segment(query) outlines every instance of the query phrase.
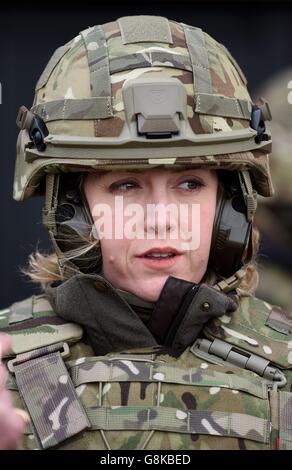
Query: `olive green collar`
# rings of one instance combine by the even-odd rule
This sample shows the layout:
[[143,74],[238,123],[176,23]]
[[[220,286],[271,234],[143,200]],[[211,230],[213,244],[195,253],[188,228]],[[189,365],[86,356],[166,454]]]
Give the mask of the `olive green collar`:
[[140,307],[153,310],[152,309],[154,308],[156,302],[145,301],[131,292],[120,289],[116,289],[117,292],[132,306]]

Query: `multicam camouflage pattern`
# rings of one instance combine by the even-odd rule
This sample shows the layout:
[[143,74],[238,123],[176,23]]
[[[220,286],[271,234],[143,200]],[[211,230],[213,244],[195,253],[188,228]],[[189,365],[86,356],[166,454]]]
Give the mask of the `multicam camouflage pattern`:
[[[70,341],[75,342],[82,337],[82,328],[76,324],[66,322],[61,318],[56,316],[45,298],[41,296],[33,296],[25,302],[24,301],[13,304],[10,308],[0,312],[0,330],[9,332],[12,336],[12,356],[23,352],[38,348],[45,344],[47,346],[62,341],[70,343]],[[25,327],[21,322],[26,319]],[[26,316],[28,311],[30,312],[30,317]],[[28,303],[31,306],[29,311]],[[25,316],[23,312],[27,312]]]
[[[224,315],[216,320],[206,327],[204,331],[207,336],[219,338],[241,347],[266,359],[271,361],[279,367],[285,369],[292,368],[292,342],[288,340],[292,331],[291,326],[292,316],[283,312],[282,318],[286,320],[286,330],[280,326],[281,322],[276,322],[276,311],[279,318],[282,311],[279,307],[275,307],[264,301],[258,299],[252,296],[242,296],[239,309],[232,316]],[[276,329],[278,323],[279,327]]]
[[[250,129],[249,116],[251,109],[251,99],[246,87],[246,80],[240,68],[228,51],[206,33],[202,33],[204,48],[195,42],[187,44],[185,31],[196,29],[174,21],[169,21],[172,43],[150,41],[142,42],[123,43],[119,20],[104,25],[88,28],[56,52],[43,73],[37,85],[32,111],[40,114],[45,121],[50,134],[46,140],[48,148],[43,152],[37,152],[32,148],[27,130],[21,130],[18,141],[14,188],[14,199],[19,200],[27,198],[37,191],[45,172],[88,171],[101,168],[114,169],[137,166],[148,168],[156,164],[167,164],[175,144],[172,139],[154,144],[143,138],[131,158],[126,154],[132,143],[125,145],[122,138],[127,124],[122,93],[123,86],[129,79],[158,78],[175,78],[184,85],[187,95],[187,120],[192,134],[210,136],[219,133],[227,133],[227,141],[235,131]],[[223,167],[232,170],[250,169],[255,189],[265,197],[273,193],[269,170],[268,149],[255,143],[253,138],[252,148],[247,150],[244,142],[238,143],[236,152],[227,152],[225,146],[218,143],[215,153],[194,155],[193,150],[184,143],[177,158],[170,163],[179,165],[185,163],[213,168]],[[202,55],[201,48],[206,51],[207,59],[210,94],[199,93],[201,79],[200,74],[192,73],[199,68],[192,61],[190,50]],[[74,137],[94,139],[89,147],[76,143],[80,157],[71,158],[74,147],[61,144],[55,148],[52,144],[51,136],[66,136],[68,143],[74,144]],[[101,144],[98,140],[108,138],[107,146],[114,142],[122,157],[110,158],[110,154],[97,153]],[[217,103],[226,102],[226,109]]]
[[[287,384],[278,390],[271,390],[271,383],[252,372],[233,366],[221,366],[195,356],[189,347],[178,357],[171,356],[161,347],[134,350],[94,357],[93,351],[72,328],[72,338],[66,337],[71,354],[65,365],[90,424],[88,429],[60,443],[56,448],[65,449],[205,449],[274,449],[280,444],[281,448],[291,448],[292,356],[292,335],[277,332],[265,325],[273,307],[258,299],[242,295],[239,307],[231,319],[227,316],[215,321],[205,329],[206,336],[213,339],[217,337],[268,359],[276,366],[282,369],[287,379]],[[35,318],[58,319],[44,296],[35,296],[32,303],[32,319],[23,320],[6,327],[13,339],[17,336],[37,335],[40,330],[43,346],[60,341],[60,335],[55,340],[42,336],[42,322],[38,326],[30,324]],[[41,408],[41,414],[47,422],[61,423],[64,432],[72,426],[69,407],[64,406],[65,397],[61,394],[55,402],[56,410],[54,416],[49,396],[44,396]],[[26,449],[41,448],[40,443],[29,424],[21,448]],[[12,391],[15,405],[23,407],[14,375],[10,373],[6,385]],[[59,429],[57,425],[48,441],[48,446],[60,441],[58,436]],[[3,324],[9,325],[10,308],[0,312]],[[46,371],[48,383],[53,382],[49,367]],[[21,352],[27,351],[29,347],[23,340]],[[32,386],[37,388],[37,376]],[[55,333],[52,329],[50,336],[54,338]],[[59,381],[65,383],[61,374]]]
[[[57,122],[47,123],[51,134],[61,134],[102,137],[119,137],[125,121],[124,105],[122,95],[122,87],[127,79],[142,77],[176,77],[185,85],[188,96],[188,118],[195,133],[212,133],[216,131],[239,129],[243,127],[248,127],[248,121],[230,121],[206,115],[201,117],[194,113],[194,91],[192,67],[182,24],[173,21],[169,22],[172,34],[173,44],[167,44],[151,42],[127,44],[123,46],[119,24],[115,21],[103,25],[107,46],[107,52],[103,51],[102,55],[96,53],[96,66],[103,60],[105,55],[108,55],[111,86],[112,105],[114,117],[104,120],[84,122],[82,112],[79,118],[75,113],[73,122],[67,123]],[[47,81],[36,93],[33,106],[49,103],[56,100],[91,98],[90,76],[88,72],[88,59],[83,37],[91,33],[94,28],[89,28],[73,39],[68,50],[53,70]],[[233,65],[222,46],[205,33],[206,45],[208,49],[212,80],[213,94],[252,101],[246,88],[244,79],[238,68]],[[98,50],[99,45],[97,41],[90,41],[90,50]],[[100,96],[107,96],[101,92]]]
[[[42,448],[44,449],[52,447],[82,431],[90,426],[87,416],[80,402],[59,351],[66,351],[67,347],[64,343],[56,343],[58,344],[42,347],[35,350],[18,355],[14,360],[9,363],[9,366],[15,376],[17,386],[20,391],[31,418],[33,422],[36,434]],[[62,416],[65,412],[68,420],[65,427],[62,422]]]

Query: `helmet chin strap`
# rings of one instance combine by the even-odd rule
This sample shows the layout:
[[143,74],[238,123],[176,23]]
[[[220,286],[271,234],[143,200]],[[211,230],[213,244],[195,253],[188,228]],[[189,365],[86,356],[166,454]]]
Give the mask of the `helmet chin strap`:
[[249,172],[247,170],[243,170],[238,172],[240,185],[241,187],[247,210],[247,218],[248,222],[252,222],[257,208],[257,191],[254,190],[252,184]]
[[237,270],[232,276],[231,276],[225,279],[223,279],[218,282],[213,286],[212,287],[225,293],[227,293],[237,288],[240,284],[244,277],[246,272],[244,268]]

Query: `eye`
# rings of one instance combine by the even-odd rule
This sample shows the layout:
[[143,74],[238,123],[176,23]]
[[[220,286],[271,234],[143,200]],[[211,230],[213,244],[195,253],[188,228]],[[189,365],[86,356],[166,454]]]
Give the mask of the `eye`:
[[201,181],[197,179],[191,178],[189,179],[188,179],[179,183],[179,187],[182,189],[189,191],[195,191],[205,186],[205,184]]
[[138,188],[140,187],[138,183],[136,181],[132,180],[125,180],[127,181],[116,182],[112,183],[109,187],[109,191],[112,193],[119,192],[127,192],[136,188]]

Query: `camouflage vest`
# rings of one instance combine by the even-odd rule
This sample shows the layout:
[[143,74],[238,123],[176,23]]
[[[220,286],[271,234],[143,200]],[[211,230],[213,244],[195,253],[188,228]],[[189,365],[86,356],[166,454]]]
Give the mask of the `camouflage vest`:
[[282,310],[254,297],[242,295],[237,311],[230,316],[225,315],[207,324],[200,339],[178,357],[172,357],[157,347],[113,353],[97,357],[83,339],[83,332],[80,325],[66,322],[54,313],[50,304],[44,295],[37,295],[14,304],[8,309],[0,311],[0,330],[10,333],[13,339],[13,353],[6,359],[10,371],[6,386],[12,393],[15,406],[27,409],[32,421],[27,427],[22,446],[23,449],[43,449],[55,447],[62,449],[185,449],[292,449],[292,319]]

